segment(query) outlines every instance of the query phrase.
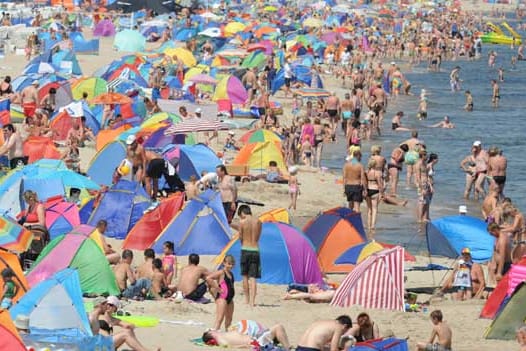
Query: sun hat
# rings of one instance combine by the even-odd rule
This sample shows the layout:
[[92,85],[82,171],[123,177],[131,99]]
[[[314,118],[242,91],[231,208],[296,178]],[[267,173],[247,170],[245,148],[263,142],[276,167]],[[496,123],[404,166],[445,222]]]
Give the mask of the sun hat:
[[14,323],[15,327],[18,329],[25,330],[29,330],[29,323],[30,321],[28,316],[26,315],[18,315],[15,320]]
[[196,108],[195,111],[196,114],[201,114],[202,113],[202,109],[200,108]]
[[467,213],[467,206],[465,205],[460,205],[459,208],[459,213]]
[[106,302],[106,298],[105,298],[101,296],[94,298],[92,301],[93,306],[95,307],[102,304]]
[[133,144],[136,140],[136,136],[132,134],[133,135],[129,135],[126,140],[126,144],[129,145]]
[[106,303],[114,306],[118,309],[119,307],[120,309],[120,300],[115,296],[108,296],[106,300]]

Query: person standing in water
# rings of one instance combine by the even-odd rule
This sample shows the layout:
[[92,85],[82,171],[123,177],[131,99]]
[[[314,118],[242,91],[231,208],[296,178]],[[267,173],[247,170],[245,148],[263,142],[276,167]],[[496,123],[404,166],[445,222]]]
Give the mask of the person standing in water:
[[499,107],[500,95],[500,88],[496,80],[491,80],[492,90],[492,104],[494,108],[498,108]]
[[473,110],[474,105],[473,101],[473,97],[470,91],[466,89],[465,93],[466,103],[464,106],[464,110],[468,112],[472,112]]

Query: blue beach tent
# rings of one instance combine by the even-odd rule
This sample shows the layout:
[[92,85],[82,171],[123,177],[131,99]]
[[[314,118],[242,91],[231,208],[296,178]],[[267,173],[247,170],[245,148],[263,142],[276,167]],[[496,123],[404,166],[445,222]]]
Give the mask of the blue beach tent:
[[451,258],[456,258],[461,254],[461,250],[466,247],[470,249],[473,261],[478,262],[485,262],[490,260],[493,253],[494,241],[494,237],[489,234],[487,230],[487,224],[480,219],[468,216],[449,216],[437,219],[427,224],[426,230],[426,234],[428,249],[431,255],[445,256]]
[[166,227],[157,238],[152,247],[157,253],[161,253],[163,249],[163,243],[166,241],[171,241],[175,243],[175,251],[177,255],[186,255],[193,253],[204,255],[212,255],[219,254],[223,248],[230,240],[231,233],[221,200],[220,193],[209,189],[203,193],[187,202],[183,209]]
[[92,212],[88,221],[89,225],[95,226],[99,220],[104,219],[109,223],[105,235],[109,237],[120,239],[124,239],[128,233],[138,220],[142,217],[144,212],[151,204],[150,198],[140,183],[121,180],[107,191],[103,194],[99,204]]
[[126,156],[126,145],[121,141],[117,140],[109,143],[102,148],[92,159],[87,170],[87,174],[92,180],[98,184],[107,185],[111,185],[113,173],[120,163]]

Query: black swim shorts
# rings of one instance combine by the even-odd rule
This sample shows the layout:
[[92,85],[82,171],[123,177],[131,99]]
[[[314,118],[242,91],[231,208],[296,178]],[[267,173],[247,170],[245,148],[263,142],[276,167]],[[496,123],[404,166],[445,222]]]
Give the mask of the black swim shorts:
[[146,176],[151,178],[158,179],[165,173],[166,165],[165,160],[161,158],[157,158],[150,161],[147,168],[146,172]]
[[261,272],[260,255],[259,251],[243,250],[242,248],[241,253],[241,260],[240,264],[241,270],[241,276],[247,276],[251,278],[261,278]]
[[361,185],[345,185],[345,194],[347,198],[348,203],[349,202],[353,201],[354,202],[362,202],[363,200],[363,189]]
[[184,298],[194,301],[198,301],[203,298],[206,293],[208,289],[206,284],[205,282],[201,282],[196,288],[196,289],[189,294],[184,296],[186,297]]

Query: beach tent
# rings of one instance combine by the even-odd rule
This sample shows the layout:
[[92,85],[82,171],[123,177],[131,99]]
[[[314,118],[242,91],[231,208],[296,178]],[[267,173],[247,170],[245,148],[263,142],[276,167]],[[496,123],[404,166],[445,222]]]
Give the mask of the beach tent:
[[[299,229],[289,224],[276,222],[264,222],[262,225],[262,231],[259,243],[260,256],[261,262],[261,277],[260,282],[266,284],[288,284],[292,283],[303,284],[322,284],[322,276],[321,272],[312,243],[308,239]],[[233,238],[223,250],[216,260],[217,265],[221,263],[225,255],[229,254],[235,257],[236,263],[233,269],[236,282],[242,279],[240,272],[240,259],[241,243],[237,238]]]
[[348,249],[367,240],[360,213],[357,213],[346,207],[337,207],[320,213],[308,222],[303,229],[304,233],[311,241],[316,249],[319,261],[323,271],[332,273],[339,272],[349,272],[353,266],[348,264],[343,264],[339,265],[334,262]]
[[376,340],[371,340],[364,342],[360,342],[346,351],[409,351],[407,339],[389,338],[384,339]]
[[88,54],[99,55],[99,49],[100,43],[98,38],[92,39],[87,41],[80,32],[70,32],[70,38],[73,44],[73,50],[78,53],[84,54]]
[[51,240],[59,236],[70,232],[76,227],[80,225],[79,209],[77,205],[73,203],[61,200],[62,201],[49,202],[45,204],[45,216],[46,224]]
[[99,151],[95,155],[91,160],[86,173],[94,181],[99,184],[106,185],[111,185],[113,173],[120,163],[126,156],[126,147],[124,143],[117,140],[107,144]]
[[209,189],[187,202],[182,210],[166,227],[152,244],[152,248],[158,253],[163,252],[163,243],[166,241],[172,241],[175,245],[175,251],[177,255],[186,255],[193,253],[204,255],[215,255],[220,253],[222,248],[229,242],[231,233],[221,200],[220,193]]
[[111,11],[122,11],[123,13],[127,13],[138,12],[144,9],[148,9],[153,11],[157,14],[163,14],[172,12],[176,12],[175,1],[151,0],[135,0],[133,1],[115,1],[110,5],[105,7]]
[[486,339],[513,340],[516,338],[516,330],[522,326],[523,326],[526,319],[526,281],[518,285],[512,295],[507,300],[505,305],[500,311],[486,331],[485,336]]
[[287,169],[284,159],[283,153],[281,149],[281,144],[276,142],[266,141],[264,142],[259,142],[247,144],[242,147],[232,162],[233,165],[247,165],[251,171],[265,171],[268,167],[270,161],[274,161],[277,163],[277,167],[283,171]]
[[401,246],[390,249],[386,249],[370,256],[355,267],[344,279],[336,291],[330,305],[342,307],[347,307],[358,305],[366,309],[382,309],[404,311],[404,250]]
[[526,271],[526,256],[519,261],[515,264],[513,264],[511,269],[506,273],[498,283],[493,291],[489,296],[481,312],[480,317],[485,318],[493,319],[501,308],[505,303],[511,285],[514,280],[510,278],[514,271],[514,269],[520,272]]
[[171,145],[166,147],[163,152],[163,157],[172,164],[177,166],[178,175],[183,181],[188,181],[192,175],[199,179],[203,171],[210,172],[215,172],[216,167],[221,164],[221,160],[217,156],[214,151],[204,144],[188,145],[178,144],[180,145]]
[[184,193],[178,192],[165,199],[161,199],[159,206],[147,213],[135,224],[126,237],[121,248],[128,249],[143,250],[149,247],[176,216],[184,204],[185,198]]
[[11,317],[15,320],[18,315],[25,315],[29,317],[29,324],[30,334],[25,337],[28,346],[53,344],[54,349],[74,349],[80,351],[89,351],[94,350],[109,351],[114,349],[112,337],[94,336],[91,329],[87,313],[85,309],[80,286],[79,275],[76,270],[67,268],[56,273],[35,286],[14,306],[10,310]]
[[108,86],[107,82],[103,78],[95,77],[88,77],[90,78],[81,79],[72,85],[72,92],[74,99],[79,100],[82,98],[82,95],[85,91],[88,95],[88,99],[92,99],[104,93],[108,92]]
[[28,163],[32,163],[41,159],[57,159],[57,160],[61,158],[61,154],[55,145],[52,139],[50,138],[39,136],[29,136],[24,143],[23,147],[24,155],[28,156]]
[[426,229],[426,235],[429,254],[455,258],[459,257],[462,249],[466,247],[470,249],[473,261],[478,262],[485,262],[490,260],[493,253],[494,241],[494,237],[489,234],[487,230],[487,223],[480,219],[468,216],[462,216],[461,215],[438,218],[427,224]]
[[120,293],[116,283],[115,276],[103,252],[99,246],[90,236],[94,230],[88,226],[79,226],[69,233],[58,237],[51,241],[43,250],[27,275],[27,279],[30,286],[33,287],[49,278],[57,272],[66,268],[76,268],[79,274],[81,287],[84,294],[95,294],[100,295],[104,294],[117,295]]
[[73,75],[77,76],[82,75],[82,72],[76,56],[72,50],[68,49],[64,49],[52,54],[52,62],[55,66],[59,67],[59,72],[63,74],[69,75]]
[[[12,269],[15,274],[13,280],[18,287],[17,295],[11,300],[15,303],[25,294],[28,289],[28,284],[25,276],[23,271],[21,267],[19,258],[14,254],[4,250],[0,250],[0,273],[3,269],[8,268]],[[3,279],[0,279],[0,291],[4,292],[3,291],[4,287],[4,283]]]
[[0,311],[0,350],[19,351],[27,351],[27,350],[20,337],[19,333],[14,325],[8,310],[2,309]]
[[49,92],[51,88],[55,88],[56,92],[55,97],[55,104],[56,106],[55,111],[60,108],[67,105],[72,102],[73,98],[72,99],[71,84],[67,81],[56,81],[54,82],[50,82],[39,88],[38,93],[38,98],[40,102]]
[[280,222],[290,224],[290,217],[288,212],[287,209],[283,208],[277,208],[265,212],[259,216],[259,220],[262,222]]
[[118,32],[115,36],[114,40],[113,45],[118,51],[133,52],[137,52],[144,51],[146,43],[146,38],[138,31],[129,29],[125,29],[125,30]]
[[143,215],[143,213],[151,204],[150,198],[140,183],[121,180],[105,192],[103,194],[98,205],[91,214],[87,224],[95,226],[98,221],[102,219],[106,220],[108,224],[105,235],[109,237],[120,239],[124,239],[131,229]]
[[86,117],[86,126],[91,129],[94,135],[97,135],[100,129],[100,124],[96,117],[86,102],[77,101],[69,104],[63,107],[58,114],[54,115],[50,123],[50,127],[54,130],[53,140],[58,141],[66,141],[69,132],[73,127],[74,123],[81,123],[80,117]]
[[93,31],[93,36],[98,37],[110,37],[115,35],[116,31],[115,26],[111,20],[109,19],[103,19],[97,23]]

